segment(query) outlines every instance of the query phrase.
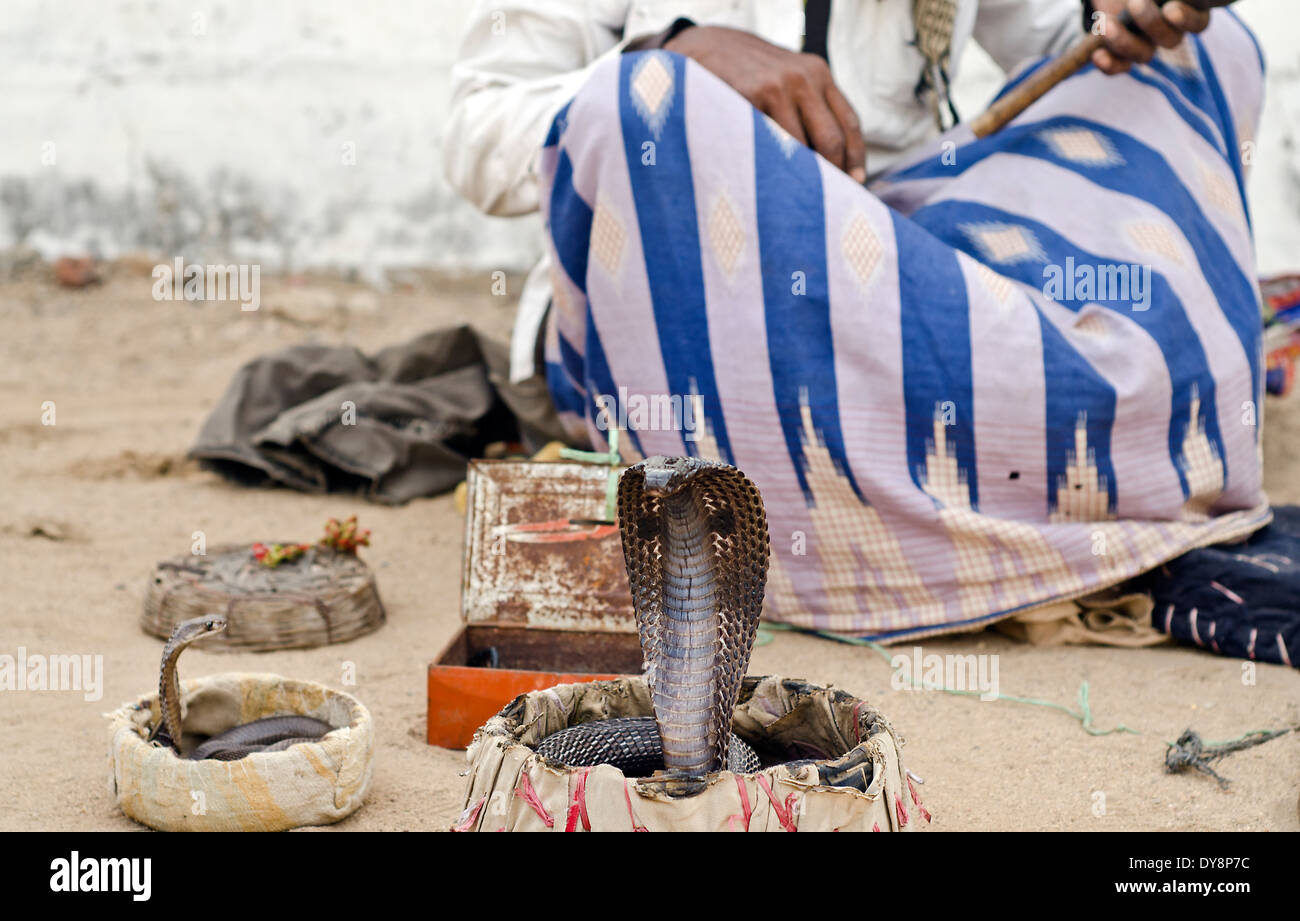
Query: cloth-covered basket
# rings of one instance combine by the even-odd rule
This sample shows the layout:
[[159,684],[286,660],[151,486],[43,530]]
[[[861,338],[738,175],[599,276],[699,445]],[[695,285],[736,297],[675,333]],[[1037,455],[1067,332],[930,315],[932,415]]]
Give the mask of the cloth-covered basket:
[[270,569],[255,561],[249,545],[230,545],[213,548],[203,555],[185,555],[158,563],[147,585],[140,625],[148,632],[166,640],[181,621],[218,612],[226,616],[228,628],[204,640],[205,651],[262,651],[292,648],[309,648],[346,641],[379,629],[386,617],[373,573],[356,554],[314,546],[299,558]]
[[[769,760],[819,759],[819,763],[790,768],[781,763],[746,776],[723,771],[695,782],[629,778],[612,765],[570,769],[540,757],[532,748],[548,735],[582,722],[624,716],[641,716],[653,713],[647,683],[640,677],[562,685],[519,696],[477,732],[467,754],[471,766],[464,808],[453,831],[790,831],[803,830],[911,831],[931,818],[901,763],[899,737],[876,708],[840,690],[774,676],[745,678],[734,716],[733,731]],[[862,765],[866,791],[823,785],[819,767],[841,763]]]
[[298,714],[319,718],[336,728],[319,741],[297,744],[284,751],[252,754],[238,761],[183,760],[170,750],[147,742],[149,727],[158,720],[157,692],[146,695],[108,714],[110,788],[125,815],[143,824],[163,831],[272,831],[337,822],[354,812],[363,802],[372,780],[373,726],[369,711],[357,699],[319,684],[268,674],[228,673],[187,680],[182,685],[183,729],[207,736],[262,717]]

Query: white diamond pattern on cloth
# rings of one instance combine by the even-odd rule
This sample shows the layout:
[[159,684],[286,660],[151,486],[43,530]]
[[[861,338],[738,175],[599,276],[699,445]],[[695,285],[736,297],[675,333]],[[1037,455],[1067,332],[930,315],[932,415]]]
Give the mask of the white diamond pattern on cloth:
[[708,223],[708,237],[712,253],[728,278],[733,277],[736,266],[745,248],[746,238],[743,228],[725,192],[719,192],[710,213]]
[[841,249],[846,262],[853,271],[860,288],[865,290],[881,261],[883,253],[883,248],[878,237],[863,214],[857,212],[846,226],[841,239]]
[[1235,183],[1231,182],[1202,161],[1199,165],[1199,170],[1208,200],[1221,210],[1234,217],[1240,213],[1239,191]]
[[1125,161],[1108,138],[1090,129],[1084,128],[1062,128],[1040,131],[1038,136],[1042,141],[1052,148],[1057,155],[1064,159],[1084,165],[1096,167],[1112,167],[1122,165]]
[[613,211],[602,200],[597,203],[591,226],[591,248],[598,261],[611,277],[617,277],[621,264],[626,238],[626,233],[623,223]]
[[1185,262],[1175,234],[1163,225],[1146,222],[1139,222],[1128,225],[1128,233],[1134,244],[1142,251],[1163,257],[1180,264]]
[[662,53],[651,53],[644,56],[630,82],[632,100],[638,112],[658,138],[670,108],[674,85],[674,75],[671,63]]
[[987,261],[1002,264],[1014,264],[1026,261],[1046,262],[1046,255],[1036,236],[1028,229],[1017,225],[1000,223],[963,224],[960,229],[979,249]]
[[1110,334],[1106,314],[1104,309],[1093,308],[1083,312],[1072,328],[1078,333],[1098,339],[1104,339]]
[[[975,272],[984,288],[1001,307],[1006,307],[1011,297],[1015,292],[1015,285],[1011,284],[1011,280],[1003,274],[999,274],[983,263],[975,263]],[[1002,316],[1008,315],[1008,311],[1003,311]]]

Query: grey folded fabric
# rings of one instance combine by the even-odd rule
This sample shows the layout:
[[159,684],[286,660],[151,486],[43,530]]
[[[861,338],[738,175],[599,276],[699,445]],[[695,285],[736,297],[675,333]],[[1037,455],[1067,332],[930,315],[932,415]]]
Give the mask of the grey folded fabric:
[[202,428],[189,456],[232,480],[249,485],[276,483],[309,492],[348,491],[387,505],[448,490],[464,477],[467,461],[495,441],[522,441],[529,451],[563,435],[543,380],[536,378],[518,385],[508,382],[508,349],[464,325],[430,332],[404,344],[387,347],[370,358],[353,347],[298,345],[259,358],[241,368]]

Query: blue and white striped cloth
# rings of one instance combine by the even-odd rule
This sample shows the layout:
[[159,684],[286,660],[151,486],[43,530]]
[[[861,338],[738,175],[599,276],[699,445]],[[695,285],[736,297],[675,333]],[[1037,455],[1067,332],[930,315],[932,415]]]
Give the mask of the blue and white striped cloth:
[[1218,10],[1210,30],[1123,77],[1108,78],[1091,68],[1068,80],[998,134],[979,141],[959,127],[866,190],[795,140],[705,69],[665,51],[626,55],[599,67],[554,123],[541,159],[555,294],[546,339],[547,374],[554,401],[572,432],[603,445],[610,425],[621,427],[624,456],[690,453],[734,463],[758,483],[768,510],[773,552],[766,615],[796,625],[887,640],[971,628],[1022,609],[1112,585],[1198,546],[1244,536],[1268,521],[1258,444],[1261,385],[1260,303],[1243,181],[1260,109],[1263,63],[1254,39],[1233,14]]

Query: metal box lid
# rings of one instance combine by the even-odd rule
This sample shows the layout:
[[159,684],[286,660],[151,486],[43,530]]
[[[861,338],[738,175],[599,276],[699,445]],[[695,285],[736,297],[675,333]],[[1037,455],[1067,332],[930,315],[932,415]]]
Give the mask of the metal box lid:
[[467,479],[466,530],[462,593],[462,616],[468,623],[515,625],[564,630],[636,632],[635,621],[618,528],[606,503],[611,475],[617,477],[624,468],[577,462],[489,461],[471,461]]

